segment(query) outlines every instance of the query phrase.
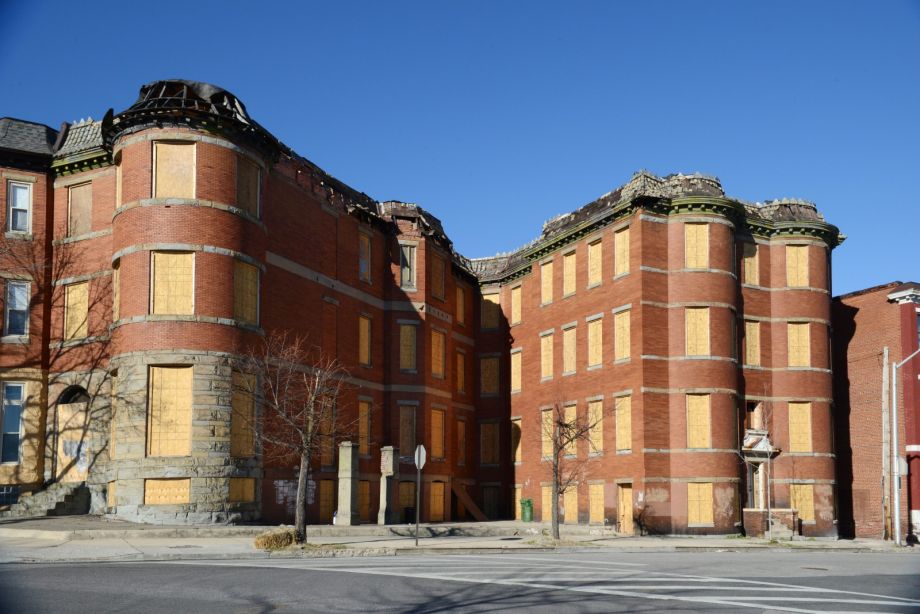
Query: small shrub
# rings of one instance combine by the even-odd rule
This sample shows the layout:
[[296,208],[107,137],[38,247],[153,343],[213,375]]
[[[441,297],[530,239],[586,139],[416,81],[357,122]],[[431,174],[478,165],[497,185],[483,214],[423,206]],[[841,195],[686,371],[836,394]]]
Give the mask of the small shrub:
[[264,550],[278,550],[287,548],[293,545],[296,540],[296,530],[292,527],[282,527],[267,531],[257,536],[254,543],[256,548]]

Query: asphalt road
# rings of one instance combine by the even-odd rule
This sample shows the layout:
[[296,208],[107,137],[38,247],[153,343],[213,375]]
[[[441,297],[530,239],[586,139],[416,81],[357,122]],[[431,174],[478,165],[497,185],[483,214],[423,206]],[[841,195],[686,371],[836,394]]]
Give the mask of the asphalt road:
[[110,612],[153,613],[386,612],[509,611],[546,612],[777,611],[920,612],[920,556],[913,554],[825,553],[819,552],[669,553],[572,552],[555,554],[454,555],[360,558],[120,563],[0,565],[0,612]]

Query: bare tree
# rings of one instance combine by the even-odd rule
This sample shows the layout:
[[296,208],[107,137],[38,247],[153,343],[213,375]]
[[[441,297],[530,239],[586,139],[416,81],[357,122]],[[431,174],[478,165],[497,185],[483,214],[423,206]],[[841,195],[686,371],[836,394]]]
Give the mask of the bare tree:
[[354,420],[348,420],[343,401],[348,373],[338,360],[325,355],[318,349],[309,345],[305,338],[285,332],[273,332],[266,337],[260,347],[251,350],[235,361],[234,368],[243,375],[235,379],[234,391],[251,396],[260,411],[252,415],[234,408],[234,418],[250,425],[260,443],[263,462],[299,462],[295,515],[295,528],[298,544],[306,541],[306,511],[308,478],[312,464],[334,455],[336,443],[351,435],[354,428]]

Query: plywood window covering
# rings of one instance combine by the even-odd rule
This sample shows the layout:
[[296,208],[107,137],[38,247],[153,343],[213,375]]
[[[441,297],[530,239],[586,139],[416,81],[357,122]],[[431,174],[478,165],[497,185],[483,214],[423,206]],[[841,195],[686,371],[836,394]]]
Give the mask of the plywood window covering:
[[331,523],[333,520],[335,497],[335,485],[333,480],[320,480],[319,487],[319,521],[322,523]]
[[431,274],[432,290],[432,295],[435,297],[443,300],[445,297],[445,269],[446,267],[444,258],[435,255],[432,259],[432,270]]
[[416,354],[417,342],[416,338],[417,332],[417,326],[409,324],[399,324],[400,338],[400,370],[417,370],[417,365]]
[[745,331],[745,364],[755,366],[761,365],[760,325],[760,323],[756,321],[744,321]]
[[542,264],[540,268],[541,276],[541,304],[547,304],[553,301],[553,261],[549,261]]
[[592,524],[604,524],[605,516],[605,485],[602,483],[588,484],[589,508],[589,522]]
[[809,402],[788,402],[788,411],[790,452],[813,452],[812,437],[812,404]]
[[416,247],[413,245],[400,245],[400,286],[403,288],[415,288],[415,261]]
[[112,283],[113,293],[113,301],[112,305],[113,309],[113,321],[117,321],[120,317],[120,261],[114,264],[113,269]]
[[712,483],[688,483],[688,525],[711,526],[714,524],[713,515],[713,487]]
[[466,391],[465,384],[466,367],[465,362],[465,354],[459,351],[455,353],[456,361],[455,371],[456,373],[456,392],[462,393]]
[[563,373],[574,373],[576,369],[577,330],[574,326],[563,330]]
[[552,519],[552,508],[553,504],[552,497],[552,486],[541,486],[541,522],[550,522]]
[[150,366],[149,371],[149,418],[147,452],[150,457],[169,456],[189,456],[191,451],[191,427],[193,367],[156,367]]
[[358,486],[358,502],[359,520],[362,522],[370,522],[370,506],[371,502],[370,487],[370,481],[366,480],[360,480]]
[[109,437],[108,446],[109,459],[113,460],[117,458],[117,414],[119,407],[118,397],[119,391],[118,385],[119,381],[118,373],[114,372],[111,376],[110,403]]
[[232,411],[230,425],[230,453],[232,457],[252,457],[255,453],[255,410],[256,376],[235,371],[232,374],[232,386],[231,403]]
[[117,506],[117,481],[111,481],[107,483],[106,494],[106,506],[109,508],[113,508]]
[[[569,428],[577,428],[577,408],[575,405],[572,405],[564,407],[563,417],[565,424],[569,426]],[[567,441],[563,449],[563,453],[567,456],[577,456],[577,441]]]
[[588,367],[601,365],[603,360],[603,321],[601,318],[588,322],[587,326],[588,348]]
[[122,157],[119,152],[116,159],[116,185],[115,204],[117,210],[123,203],[123,174]]
[[804,245],[787,245],[785,250],[786,258],[786,263],[787,285],[790,287],[807,287],[809,284],[809,267],[808,246]]
[[371,318],[363,315],[359,317],[359,364],[366,366],[370,366],[371,362]]
[[154,183],[154,198],[195,198],[195,143],[175,143],[155,142],[154,147],[155,168]]
[[69,209],[68,230],[68,236],[77,236],[90,233],[92,224],[92,182],[79,185],[68,188]]
[[445,520],[444,515],[445,483],[436,481],[430,483],[429,522],[441,522]]
[[444,410],[438,409],[431,409],[431,422],[430,429],[431,437],[430,444],[431,448],[430,452],[433,459],[441,459],[445,458],[445,414]]
[[249,503],[255,501],[255,479],[244,477],[231,477],[229,481],[229,501],[232,503]]
[[810,356],[810,327],[809,323],[788,323],[787,327],[788,347],[788,365],[791,367],[806,367],[811,365]]
[[237,175],[237,206],[257,218],[259,213],[260,177],[260,170],[259,166],[238,153],[236,157]]
[[589,443],[591,447],[591,452],[599,452],[603,451],[603,400],[593,400],[588,403],[588,412],[587,416],[589,429],[588,433],[589,437]]
[[498,357],[485,357],[480,359],[480,370],[481,390],[482,394],[498,394],[499,390],[499,361]]
[[578,496],[577,485],[570,483],[563,496],[564,518],[564,524],[578,524]]
[[704,223],[687,223],[685,226],[685,260],[687,268],[702,268],[704,269],[709,267],[709,225]]
[[152,252],[152,314],[183,315],[189,315],[194,313],[193,301],[194,269],[194,254],[181,252]]
[[615,330],[614,349],[614,356],[615,360],[624,360],[630,358],[630,350],[631,340],[630,329],[631,321],[630,310],[625,310],[614,314],[614,326]]
[[366,282],[371,282],[371,239],[367,234],[359,233],[358,238],[359,249],[358,266],[359,280]]
[[252,324],[258,324],[259,290],[259,269],[255,266],[239,261],[234,261],[234,318],[241,322]]
[[815,518],[814,511],[814,497],[812,484],[790,484],[790,506],[798,511],[798,518],[804,522],[814,522]]
[[370,455],[370,401],[362,400],[358,401],[358,431],[359,455]]
[[594,286],[602,283],[603,271],[602,241],[599,239],[588,245],[588,286]]
[[456,288],[456,320],[459,325],[465,325],[466,321],[466,293],[464,288],[458,285]]
[[445,376],[446,350],[446,337],[443,332],[436,330],[431,330],[431,366],[432,376],[443,379]]
[[574,251],[564,255],[563,260],[563,295],[566,296],[576,293],[576,253]]
[[553,349],[554,334],[549,334],[541,336],[541,379],[553,378],[553,362],[554,358],[553,353]]
[[630,451],[632,443],[631,410],[631,396],[623,396],[615,398],[616,434],[616,448],[618,452]]
[[482,295],[481,312],[481,328],[484,330],[498,329],[500,320],[500,295],[497,293],[491,293]]
[[89,282],[66,285],[65,290],[65,322],[64,339],[68,340],[85,338],[88,333],[88,316]]
[[510,368],[511,372],[510,383],[511,392],[518,392],[522,390],[522,351],[512,352],[510,356]]
[[334,417],[329,413],[325,413],[320,416],[319,433],[319,440],[320,464],[324,467],[331,467],[335,465]]
[[759,285],[760,281],[759,266],[759,250],[756,243],[743,243],[743,283],[753,285]]
[[555,427],[553,413],[553,409],[545,409],[541,411],[541,454],[543,458],[551,458],[553,454],[553,436]]
[[401,481],[399,484],[399,490],[398,494],[399,500],[399,504],[401,508],[412,507],[414,508],[416,504],[415,497],[415,483],[408,481]]
[[514,489],[513,500],[513,504],[515,520],[521,521],[521,510],[522,488],[521,486],[515,486]]
[[511,457],[513,462],[518,463],[522,462],[521,436],[522,436],[521,423],[521,418],[513,418],[511,421],[511,448],[512,452]]
[[144,482],[144,504],[149,505],[186,504],[190,502],[190,479],[186,478],[168,478],[166,479],[146,479]]
[[511,289],[511,324],[513,325],[521,322],[521,286],[516,286]]
[[403,405],[399,407],[399,437],[400,455],[405,457],[413,455],[416,447],[416,438],[415,434],[416,430],[416,406]]
[[685,309],[686,339],[686,354],[689,356],[708,356],[710,353],[710,316],[708,307],[689,307]]
[[480,464],[485,465],[494,465],[500,463],[499,454],[499,425],[494,422],[482,422],[480,425]]
[[463,420],[457,420],[457,452],[456,456],[458,465],[465,465],[467,455],[466,452],[466,422]]
[[711,400],[709,394],[687,394],[687,418],[688,448],[698,449],[711,447]]
[[630,250],[630,228],[626,227],[617,231],[614,235],[615,245],[615,269],[614,274],[617,276],[628,273],[630,268],[629,258]]

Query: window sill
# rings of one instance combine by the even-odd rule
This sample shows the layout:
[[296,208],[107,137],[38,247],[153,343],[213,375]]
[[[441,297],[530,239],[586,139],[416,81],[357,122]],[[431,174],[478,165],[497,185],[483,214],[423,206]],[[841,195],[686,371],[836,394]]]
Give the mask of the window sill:
[[614,275],[613,280],[618,280],[626,277],[630,274],[628,270],[627,272],[625,272]]
[[512,390],[509,392],[513,395],[516,395],[521,393],[523,391],[520,389],[516,389],[518,390]]
[[704,524],[688,523],[688,528],[714,528],[714,524]]
[[576,292],[569,292],[571,293],[563,294],[562,299],[563,300],[567,299],[576,295]]
[[599,287],[602,285],[602,282],[595,282],[597,283],[590,284],[587,286],[586,287],[587,290],[590,290],[594,288]]
[[548,301],[550,302],[545,302],[540,304],[541,309],[543,307],[545,307],[550,305],[554,302],[552,301]]
[[32,233],[28,232],[18,231],[6,231],[4,235],[6,239],[27,241],[31,241],[34,237]]
[[627,358],[623,358],[615,360],[613,364],[616,365],[626,364],[630,362],[632,358],[628,357]]
[[413,375],[417,375],[418,373],[417,369],[400,369],[400,373],[404,374]]
[[415,286],[400,286],[400,290],[401,290],[405,292],[410,292],[414,293],[418,291],[418,288]]
[[576,374],[576,371],[565,371],[567,372],[563,372],[562,375],[564,377],[571,376]]
[[587,367],[587,371],[592,371],[597,370],[603,368],[603,364],[599,364],[595,365],[590,365]]
[[616,451],[616,455],[627,455],[631,454],[632,450],[630,449],[627,449],[623,450],[618,450]]
[[548,382],[553,380],[553,376],[548,376],[546,377],[542,377],[540,381],[542,383]]
[[18,335],[12,334],[14,335],[7,335],[0,337],[0,343],[5,344],[16,344],[27,345],[29,342],[29,334]]

